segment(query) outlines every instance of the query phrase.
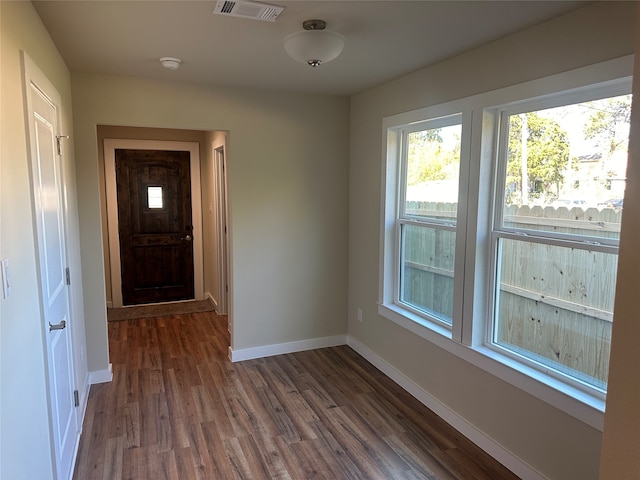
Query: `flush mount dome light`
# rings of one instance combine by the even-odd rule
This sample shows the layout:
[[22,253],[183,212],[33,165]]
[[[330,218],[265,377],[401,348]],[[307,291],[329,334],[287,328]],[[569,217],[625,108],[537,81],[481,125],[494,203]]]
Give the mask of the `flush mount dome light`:
[[159,59],[159,60],[163,67],[167,69],[174,70],[178,69],[182,61],[181,59],[173,57],[163,57]]
[[328,62],[336,58],[342,51],[344,47],[344,37],[337,33],[325,30],[326,26],[326,22],[322,20],[308,20],[303,22],[303,30],[288,35],[283,39],[284,49],[293,59],[299,62],[306,63],[313,67],[318,67],[320,64]]

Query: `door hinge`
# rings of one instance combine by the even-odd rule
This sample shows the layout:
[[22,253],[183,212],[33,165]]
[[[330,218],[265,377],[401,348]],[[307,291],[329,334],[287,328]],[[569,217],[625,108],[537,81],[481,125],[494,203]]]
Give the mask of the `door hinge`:
[[74,405],[75,407],[79,407],[80,404],[79,399],[79,392],[78,390],[74,390],[73,394],[74,396]]
[[62,146],[61,141],[64,137],[64,139],[68,139],[70,137],[67,135],[56,135],[56,137],[57,155],[62,155]]
[[69,285],[70,285],[70,269],[67,267],[66,266],[65,272],[66,280],[66,284]]

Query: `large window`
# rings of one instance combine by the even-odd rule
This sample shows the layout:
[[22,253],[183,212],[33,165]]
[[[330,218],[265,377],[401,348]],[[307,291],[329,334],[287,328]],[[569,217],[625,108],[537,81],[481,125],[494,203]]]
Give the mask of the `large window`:
[[[513,106],[500,111],[497,179],[501,179],[496,190],[492,240],[495,253],[494,306],[491,343],[528,361],[600,390],[606,390],[613,307],[617,268],[617,251],[624,194],[631,101],[631,95],[609,96],[611,88],[586,90],[583,95],[604,97],[542,109],[531,109],[531,103]],[[555,101],[566,101],[566,96],[560,94]]]
[[399,276],[398,299],[403,305],[432,320],[451,326],[453,313],[456,227],[462,127],[459,114],[451,117],[428,122],[402,130],[401,197],[398,227],[400,235]]
[[385,212],[385,253],[383,257],[383,271],[380,308],[395,321],[412,330],[426,328],[448,338],[460,338],[459,326],[462,313],[462,302],[456,301],[462,294],[465,255],[459,253],[464,246],[466,227],[466,210],[461,199],[466,193],[468,179],[470,116],[462,114],[453,103],[442,109],[431,110],[432,115],[424,115],[422,111],[400,116],[402,121],[390,123],[385,130],[387,141],[386,180],[390,186],[386,191]]
[[631,58],[627,57],[542,80],[385,118],[383,126],[386,140],[379,313],[422,337],[601,429],[606,389],[618,255],[618,245],[624,198],[631,101]]

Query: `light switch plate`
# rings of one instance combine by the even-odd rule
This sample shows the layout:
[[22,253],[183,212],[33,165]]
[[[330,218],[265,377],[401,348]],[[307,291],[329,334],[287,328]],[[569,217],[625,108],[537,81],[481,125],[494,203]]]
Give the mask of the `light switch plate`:
[[9,275],[9,265],[8,258],[3,258],[0,262],[2,281],[3,298],[5,299],[8,298],[11,292],[11,283]]

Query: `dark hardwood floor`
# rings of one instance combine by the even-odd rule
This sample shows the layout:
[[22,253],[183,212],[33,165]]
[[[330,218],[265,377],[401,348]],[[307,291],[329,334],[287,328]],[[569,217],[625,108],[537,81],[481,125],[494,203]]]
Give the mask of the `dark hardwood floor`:
[[512,480],[518,478],[450,427],[346,345],[235,363],[228,361],[226,318],[209,312],[108,323],[109,343],[114,376],[112,383],[95,385],[91,388],[76,465],[74,479],[126,480],[199,479],[459,479]]

